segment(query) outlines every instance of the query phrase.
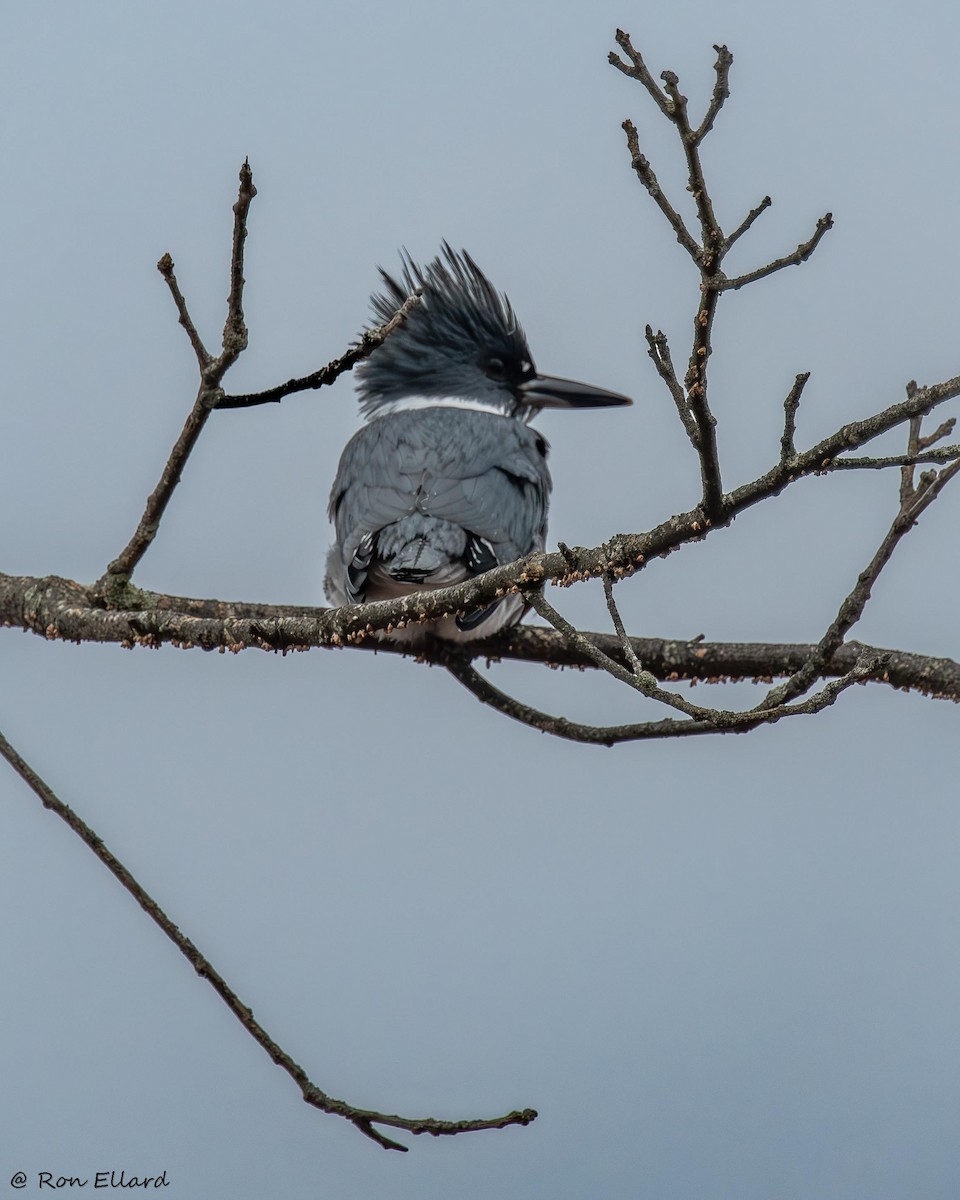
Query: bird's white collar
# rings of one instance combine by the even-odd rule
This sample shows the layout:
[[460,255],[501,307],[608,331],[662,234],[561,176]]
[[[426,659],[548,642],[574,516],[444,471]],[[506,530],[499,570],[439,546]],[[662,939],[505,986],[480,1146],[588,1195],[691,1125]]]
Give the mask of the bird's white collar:
[[452,408],[486,412],[505,417],[509,416],[502,406],[495,403],[473,398],[438,396],[412,395],[406,396],[380,404],[368,414],[368,420],[372,421],[380,417],[401,412],[422,410],[432,408]]

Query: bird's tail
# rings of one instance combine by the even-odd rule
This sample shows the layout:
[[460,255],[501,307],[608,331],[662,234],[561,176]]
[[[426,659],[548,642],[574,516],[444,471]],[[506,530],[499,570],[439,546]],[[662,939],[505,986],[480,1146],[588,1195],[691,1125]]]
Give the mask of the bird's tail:
[[466,561],[468,535],[462,528],[444,520],[414,513],[380,531],[377,540],[377,574],[386,575],[397,582],[420,587],[439,587],[448,586],[461,581],[470,573]]

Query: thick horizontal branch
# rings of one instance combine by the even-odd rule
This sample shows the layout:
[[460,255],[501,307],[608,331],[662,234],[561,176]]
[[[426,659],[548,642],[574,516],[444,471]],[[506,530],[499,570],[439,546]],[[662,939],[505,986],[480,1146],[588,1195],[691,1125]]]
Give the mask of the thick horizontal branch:
[[[829,469],[836,457],[960,394],[960,376],[935,385],[914,390],[907,398],[862,421],[851,422],[803,453],[779,461],[768,473],[723,496],[718,520],[710,521],[699,508],[675,516],[645,533],[616,535],[600,547],[533,554],[452,587],[416,593],[398,599],[323,611],[317,618],[295,621],[293,625],[271,626],[270,620],[214,621],[193,614],[162,612],[150,607],[149,595],[127,585],[112,601],[113,609],[98,608],[86,591],[75,584],[64,584],[75,605],[56,594],[54,611],[47,608],[50,592],[29,579],[19,585],[9,576],[0,576],[0,595],[14,587],[8,606],[0,602],[0,622],[69,639],[154,644],[166,641],[228,649],[260,644],[269,649],[357,642],[374,633],[480,609],[504,595],[523,591],[549,580],[565,585],[610,573],[615,580],[643,568],[650,559],[664,557],[683,544],[699,540],[754,505],[773,496],[800,479]],[[138,597],[148,597],[140,612],[141,605]]]
[[[523,592],[551,580],[564,585],[609,574],[613,579],[621,579],[688,542],[698,541],[754,505],[773,496],[800,479],[830,470],[835,459],[960,394],[960,375],[930,386],[910,389],[907,398],[863,420],[848,423],[806,451],[780,459],[768,473],[721,497],[719,520],[710,521],[699,508],[675,516],[645,533],[615,535],[603,546],[565,548],[564,552],[536,553],[449,588],[413,594],[393,600],[329,610],[307,610],[308,615],[274,617],[263,614],[263,608],[244,616],[210,616],[189,601],[183,610],[162,607],[163,598],[128,585],[109,595],[61,579],[22,579],[0,574],[0,622],[54,638],[152,645],[167,643],[236,650],[251,646],[274,650],[357,643],[376,633],[482,608],[505,594]],[[780,667],[771,664],[759,673],[776,673]],[[956,689],[945,688],[939,694],[956,696]]]
[[[23,629],[47,638],[155,647],[165,645],[235,652],[250,648],[283,653],[344,644],[330,633],[331,616],[346,610],[206,600],[141,593],[147,607],[132,611],[110,611],[91,605],[82,586],[58,577],[19,577],[0,574],[0,625]],[[766,683],[799,670],[817,650],[815,645],[804,643],[715,643],[706,641],[632,637],[629,643],[646,670],[663,682],[696,681],[718,683],[746,680]],[[884,657],[886,666],[871,679],[901,690],[915,690],[932,697],[960,701],[960,663],[945,657],[934,657],[851,642],[841,647],[822,670],[822,678],[836,678],[851,671],[861,657]],[[570,648],[555,630],[524,624],[499,636],[456,647],[455,659],[462,662],[465,652],[478,660],[519,661],[561,668],[596,669],[595,660]],[[401,643],[367,638],[356,645],[380,653],[405,655],[446,666],[451,662],[451,647],[435,640],[413,648]],[[630,667],[618,638],[612,634],[584,633],[597,649],[618,663]]]

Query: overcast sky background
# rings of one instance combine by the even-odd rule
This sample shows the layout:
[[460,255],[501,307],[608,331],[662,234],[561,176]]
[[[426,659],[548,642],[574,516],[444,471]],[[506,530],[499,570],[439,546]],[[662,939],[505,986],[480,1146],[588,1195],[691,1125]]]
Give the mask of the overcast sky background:
[[[37,1195],[37,1174],[168,1173],[174,1198],[675,1197],[717,1200],[956,1198],[960,1185],[957,708],[876,688],[849,691],[828,713],[744,736],[592,749],[550,740],[482,708],[445,673],[389,656],[344,652],[227,656],[66,645],[8,631],[0,639],[0,728],[131,869],[319,1086],[360,1106],[458,1119],[537,1107],[533,1127],[409,1142],[409,1155],[385,1153],[339,1119],[316,1113],[83,845],[5,769],[0,772],[0,1189],[20,1169]],[[396,265],[400,245],[426,261],[444,238],[469,250],[518,309],[539,367],[634,395],[633,409],[543,416],[555,483],[550,539],[585,545],[655,524],[697,500],[698,466],[644,350],[643,324],[665,328],[684,363],[697,296],[695,271],[632,173],[619,122],[631,116],[662,183],[687,210],[679,152],[645,92],[605,63],[618,24],[630,31],[655,72],[674,68],[696,114],[710,95],[715,41],[734,51],[733,94],[704,152],[721,220],[730,229],[768,191],[775,201],[735,257],[744,271],[796,247],[828,208],[837,224],[810,263],[723,300],[716,330],[712,396],[728,488],[766,470],[778,454],[783,398],[798,370],[814,372],[800,413],[800,445],[900,398],[908,378],[930,383],[957,373],[958,7],[947,3],[573,3],[168,3],[25,4],[6,12],[2,61],[0,570],[94,580],[127,541],[195,394],[195,363],[154,263],[167,250],[208,346],[222,329],[236,171],[249,154],[257,186],[247,251],[249,350],[227,381],[233,392],[271,385],[339,355],[366,322],[377,264]],[[340,450],[359,422],[349,376],[333,389],[211,419],[137,582],[169,593],[301,604],[321,603],[326,500]],[[815,641],[870,557],[896,509],[896,477],[850,474],[805,482],[701,544],[653,564],[617,592],[632,632],[677,638]],[[957,492],[947,492],[897,553],[858,632],[865,641],[957,657]],[[495,668],[495,682],[554,712],[605,723],[655,714],[609,681],[515,665]],[[597,585],[553,594],[587,628],[608,627]],[[695,698],[747,702],[745,686]]]

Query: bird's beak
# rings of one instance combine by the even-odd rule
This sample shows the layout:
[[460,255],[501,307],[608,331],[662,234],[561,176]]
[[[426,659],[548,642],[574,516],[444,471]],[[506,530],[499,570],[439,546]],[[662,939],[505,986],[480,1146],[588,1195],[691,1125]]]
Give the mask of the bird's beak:
[[630,397],[590,385],[562,378],[539,374],[519,385],[518,392],[521,403],[539,408],[593,408],[632,405]]

